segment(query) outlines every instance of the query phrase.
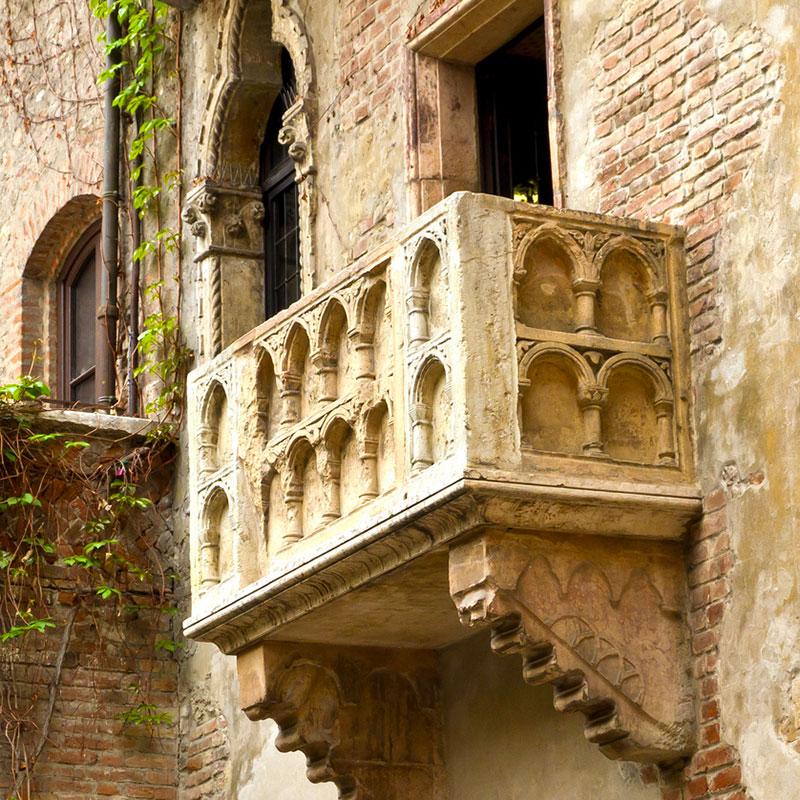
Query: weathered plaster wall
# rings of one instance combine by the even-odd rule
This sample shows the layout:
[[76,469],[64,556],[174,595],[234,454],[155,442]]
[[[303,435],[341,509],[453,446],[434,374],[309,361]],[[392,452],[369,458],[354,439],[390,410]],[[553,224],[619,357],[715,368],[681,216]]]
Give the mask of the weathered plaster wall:
[[[590,210],[606,210],[686,224],[690,258],[689,273],[697,416],[698,478],[709,497],[709,512],[692,549],[691,599],[703,745],[713,745],[707,761],[730,765],[713,777],[699,756],[693,764],[691,796],[738,785],[734,746],[741,758],[742,785],[755,800],[796,796],[800,782],[800,755],[787,741],[796,739],[797,697],[790,687],[800,668],[799,537],[797,525],[797,476],[800,465],[794,446],[799,425],[794,365],[798,359],[798,270],[800,175],[797,164],[800,103],[795,88],[800,68],[796,49],[800,11],[794,3],[753,0],[586,3],[571,0],[561,3],[564,49],[568,206]],[[669,84],[651,84],[651,76],[674,54],[673,43],[681,43],[674,68],[658,76]],[[640,130],[655,122],[655,139],[667,134],[663,159]],[[603,95],[611,80],[630,81],[631,91],[641,96]],[[606,107],[619,96],[625,108]]]
[[520,658],[513,656],[500,656],[493,653],[486,635],[479,635],[443,652],[441,661],[445,718],[445,750],[451,800],[515,800],[602,797],[606,800],[656,800],[659,796],[657,786],[644,786],[637,767],[610,761],[584,739],[582,715],[558,714],[553,707],[552,688],[528,686],[522,679]]

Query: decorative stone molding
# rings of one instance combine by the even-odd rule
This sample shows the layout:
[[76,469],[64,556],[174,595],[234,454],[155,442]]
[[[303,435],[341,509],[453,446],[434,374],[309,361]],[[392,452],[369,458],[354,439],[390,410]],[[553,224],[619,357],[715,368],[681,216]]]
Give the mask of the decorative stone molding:
[[585,734],[607,757],[668,765],[686,756],[693,747],[693,700],[686,668],[689,654],[683,615],[684,581],[680,546],[662,543],[634,544],[621,551],[617,542],[494,532],[488,532],[450,549],[450,587],[461,621],[468,626],[491,626],[493,649],[499,653],[521,654],[524,679],[531,684],[552,684],[556,710],[581,712],[586,720]]
[[269,642],[237,655],[241,706],[250,719],[274,719],[280,729],[275,746],[282,752],[302,752],[307,758],[307,775],[311,782],[333,781],[344,800],[403,800],[414,797],[442,800],[447,796],[443,762],[442,714],[435,653],[373,650]]

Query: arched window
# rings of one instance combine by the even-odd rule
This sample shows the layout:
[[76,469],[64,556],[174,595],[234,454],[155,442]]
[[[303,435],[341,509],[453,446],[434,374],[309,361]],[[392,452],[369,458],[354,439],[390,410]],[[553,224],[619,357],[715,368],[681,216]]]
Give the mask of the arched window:
[[95,327],[98,303],[97,292],[97,271],[100,264],[100,226],[99,221],[86,231],[68,257],[59,279],[59,397],[70,402],[95,403]]
[[279,141],[279,133],[283,125],[284,114],[296,100],[297,94],[293,66],[287,51],[282,48],[281,55],[282,89],[275,101],[269,118],[261,151],[260,175],[265,213],[264,221],[265,237],[265,316],[270,317],[299,299],[301,293],[300,273],[298,194],[295,178],[294,162],[289,154],[288,146]]

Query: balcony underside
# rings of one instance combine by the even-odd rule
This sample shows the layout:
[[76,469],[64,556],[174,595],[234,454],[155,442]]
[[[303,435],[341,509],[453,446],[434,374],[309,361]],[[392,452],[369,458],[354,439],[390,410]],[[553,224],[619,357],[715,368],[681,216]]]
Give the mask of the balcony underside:
[[277,573],[232,594],[230,601],[202,619],[189,618],[184,628],[188,637],[216,643],[225,653],[235,653],[267,637],[301,641],[382,646],[441,647],[462,637],[447,586],[447,547],[488,527],[556,534],[607,538],[610,543],[619,537],[660,541],[680,541],[687,524],[700,513],[700,498],[694,490],[681,486],[636,485],[636,491],[621,491],[619,484],[586,479],[579,487],[555,481],[536,483],[513,482],[503,472],[481,478],[471,476],[446,482],[433,492],[425,493],[431,483],[429,474],[411,483],[395,499],[385,498],[383,514],[376,518],[367,513],[351,515],[338,538],[331,530],[315,552],[313,534],[305,544],[308,548],[305,560],[293,552],[275,568]]

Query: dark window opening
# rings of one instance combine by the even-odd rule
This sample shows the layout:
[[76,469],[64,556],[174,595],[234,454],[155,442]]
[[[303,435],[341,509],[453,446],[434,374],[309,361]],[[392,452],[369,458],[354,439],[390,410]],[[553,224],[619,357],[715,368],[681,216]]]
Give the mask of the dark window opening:
[[62,273],[59,283],[59,394],[65,401],[95,404],[95,329],[98,305],[97,290],[97,271],[100,260],[100,232],[98,223],[87,232],[73,251]]
[[264,141],[261,149],[260,176],[265,211],[264,224],[265,280],[265,314],[269,317],[286,308],[298,299],[301,293],[300,272],[298,196],[293,159],[289,155],[287,146],[281,143],[278,138],[285,112],[296,100],[296,88],[293,68],[287,52],[283,49],[281,54],[282,88],[274,103],[267,125]]
[[477,97],[479,125],[482,190],[487,193],[548,205],[553,203],[553,187],[549,140],[546,53],[546,43],[542,18],[476,66]]

